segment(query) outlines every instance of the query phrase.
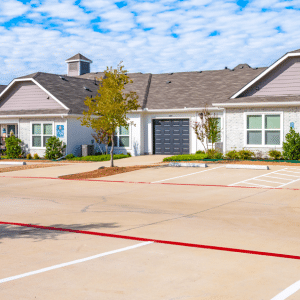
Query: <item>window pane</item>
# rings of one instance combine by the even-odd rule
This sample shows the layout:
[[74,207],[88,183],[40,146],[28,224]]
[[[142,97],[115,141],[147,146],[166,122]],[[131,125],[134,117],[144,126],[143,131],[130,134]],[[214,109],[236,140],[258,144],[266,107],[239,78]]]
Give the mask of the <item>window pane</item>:
[[125,127],[121,126],[120,129],[120,135],[129,135],[129,127],[127,130]]
[[33,136],[32,139],[32,147],[41,147],[41,136]]
[[32,134],[41,134],[41,124],[33,124],[32,127]]
[[48,135],[52,135],[52,124],[44,124],[43,127],[43,132],[46,136],[46,134]]
[[114,146],[117,147],[118,145],[118,137],[116,136],[114,136]]
[[7,129],[9,136],[11,133],[12,131],[15,136],[15,125],[7,125]]
[[280,115],[266,115],[265,118],[265,128],[268,129],[280,129]]
[[280,145],[280,131],[266,131],[265,134],[265,141],[266,145]]
[[119,139],[120,143],[120,147],[129,147],[129,137],[127,136],[120,136]]
[[252,145],[261,145],[262,143],[262,132],[260,131],[248,131],[247,134],[247,144]]
[[262,129],[262,116],[260,115],[251,115],[253,116],[249,115],[251,116],[247,116],[247,129]]
[[43,136],[43,147],[46,147],[46,144],[47,140],[52,136]]

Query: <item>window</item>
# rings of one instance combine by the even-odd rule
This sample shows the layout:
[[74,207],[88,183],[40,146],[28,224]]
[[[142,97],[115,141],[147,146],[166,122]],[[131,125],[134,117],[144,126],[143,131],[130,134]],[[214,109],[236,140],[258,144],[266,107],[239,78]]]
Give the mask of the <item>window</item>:
[[127,130],[125,127],[122,126],[116,130],[114,140],[114,145],[117,147],[129,147],[130,143],[129,127]]
[[53,124],[49,123],[39,123],[35,124],[32,124],[32,147],[46,147],[46,143],[48,139],[52,136],[53,136]]
[[247,121],[246,135],[247,145],[253,145],[272,146],[281,145],[281,114],[254,114],[252,115],[247,115]]

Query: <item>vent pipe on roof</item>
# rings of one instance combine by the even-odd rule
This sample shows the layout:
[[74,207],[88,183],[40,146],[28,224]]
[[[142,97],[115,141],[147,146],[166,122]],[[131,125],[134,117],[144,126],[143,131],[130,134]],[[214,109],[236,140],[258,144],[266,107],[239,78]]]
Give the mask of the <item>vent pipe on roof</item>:
[[170,81],[165,82],[168,84],[172,82]]

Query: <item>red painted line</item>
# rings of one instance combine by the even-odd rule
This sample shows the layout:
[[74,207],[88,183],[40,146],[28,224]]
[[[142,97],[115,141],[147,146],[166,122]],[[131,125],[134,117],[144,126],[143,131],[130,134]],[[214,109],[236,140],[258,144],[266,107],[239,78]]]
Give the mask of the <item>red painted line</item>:
[[45,179],[56,180],[77,181],[98,182],[119,183],[141,184],[158,185],[167,185],[184,186],[188,186],[209,187],[216,187],[233,188],[254,189],[275,190],[292,190],[299,191],[300,189],[298,188],[269,188],[263,187],[241,186],[235,186],[219,185],[199,184],[195,184],[173,183],[166,183],[162,182],[162,183],[141,182],[129,181],[106,180],[98,179],[100,180],[94,179],[95,180],[87,179],[70,179],[54,177],[46,177],[14,176],[0,176],[0,177],[7,178],[17,178],[22,179],[20,178],[33,179]]
[[163,240],[152,239],[137,237],[121,235],[104,233],[88,231],[77,230],[62,228],[44,226],[31,224],[22,223],[4,222],[0,221],[0,225],[9,225],[25,227],[29,227],[38,229],[59,231],[84,234],[115,238],[131,240],[142,241],[150,241],[156,243],[171,245],[199,248],[206,249],[223,251],[240,253],[247,254],[251,254],[255,255],[276,257],[300,260],[300,256],[291,255],[267,252],[248,250],[233,248],[213,246],[207,245],[188,243],[179,242]]

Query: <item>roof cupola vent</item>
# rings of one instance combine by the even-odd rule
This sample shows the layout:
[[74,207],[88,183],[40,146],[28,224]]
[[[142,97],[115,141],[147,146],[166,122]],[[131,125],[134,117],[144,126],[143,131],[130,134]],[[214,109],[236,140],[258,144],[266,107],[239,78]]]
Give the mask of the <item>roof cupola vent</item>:
[[92,63],[92,61],[81,54],[79,53],[70,58],[65,61],[68,65],[68,73],[67,71],[68,76],[79,76],[88,73],[90,73],[90,63]]

